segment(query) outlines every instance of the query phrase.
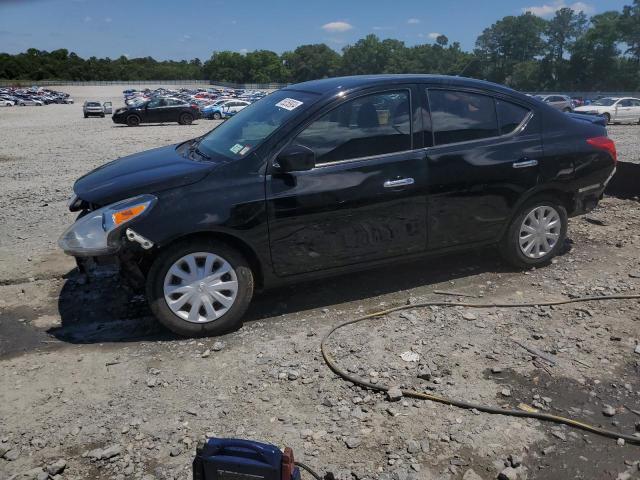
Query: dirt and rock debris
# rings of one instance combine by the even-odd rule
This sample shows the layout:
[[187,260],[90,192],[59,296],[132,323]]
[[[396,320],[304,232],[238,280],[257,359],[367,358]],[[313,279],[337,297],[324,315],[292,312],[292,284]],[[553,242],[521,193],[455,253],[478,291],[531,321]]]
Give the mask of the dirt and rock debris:
[[[54,241],[70,219],[63,205],[75,177],[110,158],[195,136],[214,125],[200,121],[193,128],[170,125],[128,129],[95,119],[72,118],[67,110],[48,118],[49,108],[20,110],[11,121],[31,125],[32,136],[17,131],[8,140],[8,156],[26,159],[3,162],[0,195],[0,260],[2,264],[0,296],[0,479],[188,479],[196,442],[205,435],[249,438],[293,447],[297,458],[321,472],[331,470],[342,480],[485,479],[573,479],[624,480],[640,478],[640,447],[558,425],[467,410],[403,397],[401,392],[375,393],[340,380],[323,364],[319,346],[324,335],[340,321],[394,306],[430,301],[543,302],[587,295],[640,294],[640,202],[636,199],[605,198],[596,212],[571,220],[565,252],[548,267],[524,272],[509,270],[491,249],[416,262],[259,293],[242,329],[219,338],[182,340],[156,325],[143,298],[123,289],[109,268],[88,283],[73,271],[73,262],[54,250]],[[341,329],[328,343],[334,358],[351,372],[380,383],[510,408],[525,404],[546,412],[575,418],[623,433],[640,435],[640,302],[618,300],[548,307],[470,309],[462,307],[412,308]],[[45,166],[46,152],[63,152]],[[87,97],[102,99],[111,94],[98,91]],[[68,135],[53,135],[51,129],[68,130]],[[7,209],[25,217],[24,224]]]

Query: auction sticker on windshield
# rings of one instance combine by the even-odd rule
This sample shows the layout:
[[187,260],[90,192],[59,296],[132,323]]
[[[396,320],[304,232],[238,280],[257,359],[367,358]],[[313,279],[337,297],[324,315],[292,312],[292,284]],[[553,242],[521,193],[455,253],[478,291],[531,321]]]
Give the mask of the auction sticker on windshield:
[[303,104],[304,103],[300,101],[295,99],[289,98],[285,98],[276,104],[276,106],[290,111],[293,110]]
[[236,144],[230,148],[230,151],[235,154],[238,154],[244,147],[244,146],[240,144]]

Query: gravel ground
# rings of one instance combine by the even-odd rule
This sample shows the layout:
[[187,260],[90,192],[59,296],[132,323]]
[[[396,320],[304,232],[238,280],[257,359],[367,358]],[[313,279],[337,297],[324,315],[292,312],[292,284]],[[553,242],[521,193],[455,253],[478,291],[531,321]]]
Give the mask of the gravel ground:
[[[319,340],[338,322],[387,307],[440,299],[492,302],[542,301],[588,295],[640,292],[640,202],[607,197],[589,217],[572,219],[565,252],[547,268],[522,272],[509,271],[489,249],[259,293],[241,330],[219,338],[188,340],[173,337],[154,322],[143,299],[124,290],[110,271],[88,284],[72,272],[73,263],[54,249],[55,239],[72,218],[64,209],[74,178],[111,158],[197,136],[216,125],[204,120],[190,127],[171,125],[130,128],[115,127],[109,119],[82,119],[80,105],[5,109],[0,112],[0,130],[9,133],[3,149],[0,197],[0,448],[0,479],[188,479],[195,441],[205,435],[246,437],[294,447],[297,457],[320,471],[332,470],[341,480],[484,479],[639,479],[640,448],[553,424],[463,410],[438,404],[403,398],[395,401],[340,380],[321,362]],[[413,308],[339,331],[329,345],[336,360],[353,372],[379,383],[404,386],[486,404],[511,407],[524,403],[547,412],[571,416],[631,435],[640,423],[640,338],[640,301],[609,301],[544,308]],[[638,135],[624,125],[609,128],[620,150],[637,157]],[[69,88],[79,104],[86,98],[119,101],[119,88]],[[543,361],[515,342],[556,357],[555,366]],[[435,289],[456,292],[454,297],[436,295]]]
[[619,160],[634,163],[640,163],[640,150],[639,146],[640,142],[640,125],[609,125],[608,128],[609,136],[615,141],[618,153]]

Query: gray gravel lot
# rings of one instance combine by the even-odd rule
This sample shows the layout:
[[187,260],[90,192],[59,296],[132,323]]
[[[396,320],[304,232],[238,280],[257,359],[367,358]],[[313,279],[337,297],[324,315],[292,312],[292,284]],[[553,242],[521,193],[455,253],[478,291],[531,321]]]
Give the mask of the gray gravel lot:
[[[621,480],[640,478],[640,448],[553,424],[476,412],[405,398],[395,401],[340,380],[324,366],[319,351],[320,338],[337,322],[392,306],[442,299],[490,302],[536,302],[587,295],[640,293],[640,202],[607,197],[587,218],[572,218],[565,252],[546,268],[516,273],[503,265],[492,249],[438,258],[259,293],[242,329],[219,338],[191,340],[174,337],[155,324],[143,299],[126,291],[108,271],[88,284],[73,272],[73,262],[55,249],[56,238],[72,219],[65,206],[74,178],[113,158],[195,137],[216,126],[204,119],[191,126],[166,125],[131,128],[114,126],[109,118],[82,119],[81,104],[85,98],[121,102],[118,87],[70,87],[77,105],[0,109],[0,131],[6,132],[0,165],[0,479],[46,479],[46,468],[56,480],[95,479],[188,479],[195,442],[206,435],[247,437],[294,447],[297,457],[320,471],[331,470],[342,480],[468,480],[504,478]],[[553,414],[567,415],[629,434],[640,428],[640,355],[640,301],[609,301],[553,307],[467,309],[438,307],[410,309],[342,330],[329,344],[335,358],[353,373],[381,382],[513,409],[523,403]],[[640,126],[610,126],[622,158],[638,160]],[[556,365],[547,364],[518,345],[515,341],[557,357]],[[456,291],[459,296],[443,297],[436,290]],[[404,361],[407,351],[416,361]]]

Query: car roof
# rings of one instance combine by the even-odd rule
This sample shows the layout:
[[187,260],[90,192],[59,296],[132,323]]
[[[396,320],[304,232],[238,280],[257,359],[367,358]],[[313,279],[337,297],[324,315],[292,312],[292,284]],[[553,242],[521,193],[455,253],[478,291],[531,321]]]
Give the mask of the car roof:
[[429,83],[441,86],[486,89],[520,97],[526,97],[525,95],[502,85],[496,84],[491,82],[464,77],[441,75],[419,74],[383,74],[379,75],[361,75],[329,78],[304,82],[287,86],[284,90],[301,90],[324,95],[329,95],[343,91],[359,88],[373,87],[386,84],[415,83]]

